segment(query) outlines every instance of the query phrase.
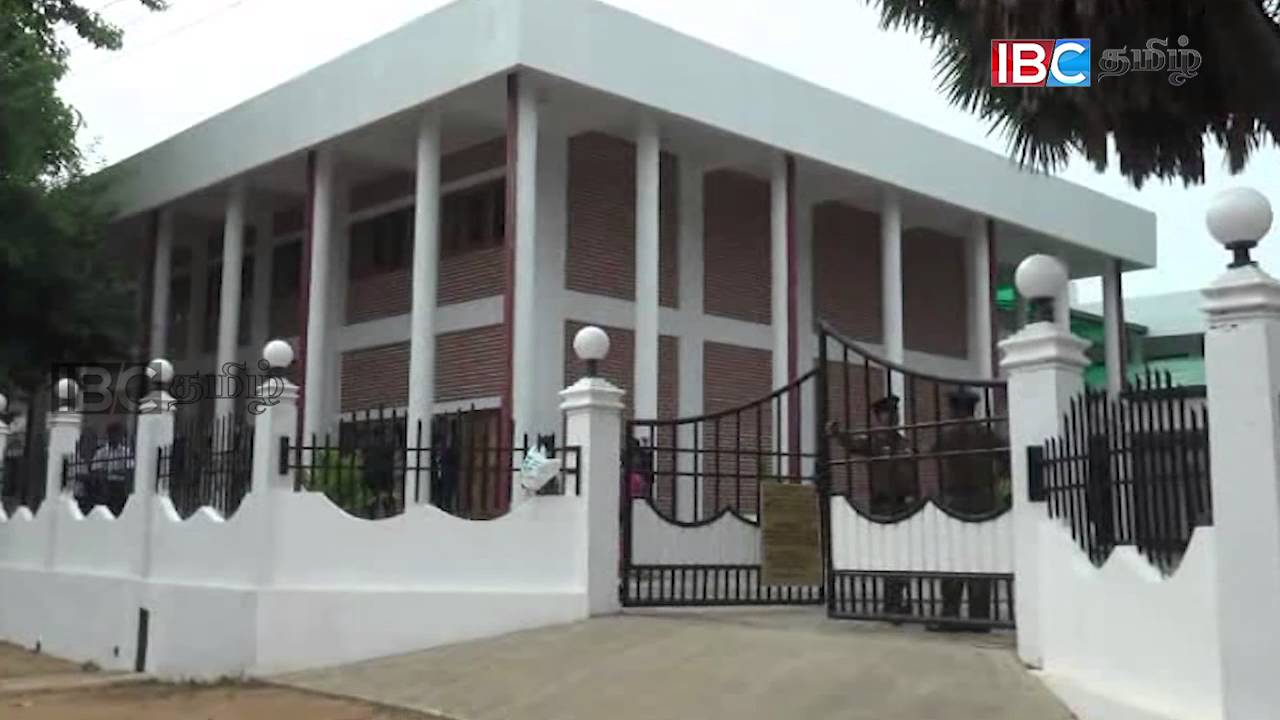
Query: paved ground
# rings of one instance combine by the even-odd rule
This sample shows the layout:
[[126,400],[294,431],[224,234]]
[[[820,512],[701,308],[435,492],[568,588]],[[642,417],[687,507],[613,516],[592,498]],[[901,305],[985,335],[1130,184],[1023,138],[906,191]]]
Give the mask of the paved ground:
[[688,718],[748,720],[796,717],[813,720],[1069,720],[1073,716],[1017,663],[1010,635],[934,634],[915,628],[829,620],[813,609],[771,609],[767,610],[631,614],[527,632],[331,669],[277,678],[287,685],[435,713],[460,720],[684,720]]
[[0,642],[0,682],[14,679],[79,672],[81,668],[73,663],[30,651],[12,644]]

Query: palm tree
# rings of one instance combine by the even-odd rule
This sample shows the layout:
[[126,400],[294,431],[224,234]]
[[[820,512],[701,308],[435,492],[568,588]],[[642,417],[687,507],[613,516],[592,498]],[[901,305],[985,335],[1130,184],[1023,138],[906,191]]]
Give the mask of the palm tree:
[[[879,7],[883,28],[905,28],[917,32],[937,49],[936,76],[952,104],[979,115],[1008,139],[1013,156],[1024,165],[1045,170],[1061,168],[1073,153],[1081,153],[1101,172],[1108,165],[1108,137],[1112,137],[1122,173],[1138,188],[1149,177],[1199,183],[1204,180],[1204,143],[1207,135],[1225,149],[1231,173],[1242,170],[1251,153],[1267,142],[1280,143],[1280,0],[913,0],[868,0]],[[1082,38],[1091,38],[1095,70],[1093,85],[1088,90],[990,87],[991,39],[1013,38]],[[1173,48],[1182,34],[1204,59],[1195,77],[1180,85],[1171,84],[1167,72],[1135,72],[1098,80],[1097,62],[1106,48],[1144,48],[1149,38],[1159,38]]]

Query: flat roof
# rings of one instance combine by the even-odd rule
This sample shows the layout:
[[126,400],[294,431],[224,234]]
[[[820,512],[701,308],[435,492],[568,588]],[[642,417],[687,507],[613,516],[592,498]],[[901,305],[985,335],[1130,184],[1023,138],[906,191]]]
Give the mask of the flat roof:
[[115,164],[114,198],[124,217],[151,209],[514,68],[530,68],[918,194],[1061,240],[1077,247],[1121,259],[1127,269],[1154,266],[1156,255],[1156,220],[1153,213],[1065,180],[1021,170],[1013,160],[595,0],[458,0]]

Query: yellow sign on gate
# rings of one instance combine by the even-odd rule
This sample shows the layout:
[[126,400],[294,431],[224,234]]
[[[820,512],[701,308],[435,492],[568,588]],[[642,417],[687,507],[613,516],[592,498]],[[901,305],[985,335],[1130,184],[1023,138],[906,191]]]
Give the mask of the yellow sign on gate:
[[770,481],[761,484],[761,546],[762,563],[761,584],[768,586],[799,586],[820,585],[823,581],[823,557],[821,548],[820,518],[817,492],[813,484],[799,484]]

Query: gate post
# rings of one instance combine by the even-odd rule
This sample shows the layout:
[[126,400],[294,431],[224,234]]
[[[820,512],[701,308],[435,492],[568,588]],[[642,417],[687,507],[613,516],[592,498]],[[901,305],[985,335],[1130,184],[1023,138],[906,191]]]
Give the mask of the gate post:
[[153,554],[155,506],[153,502],[156,491],[160,448],[174,443],[174,399],[166,390],[174,375],[173,366],[166,359],[156,358],[149,363],[147,370],[149,392],[139,409],[136,431],[134,459],[133,502],[140,504],[144,513],[140,544],[139,576],[150,577]]
[[264,493],[270,490],[293,490],[287,467],[286,448],[283,441],[298,442],[297,406],[300,388],[285,377],[284,371],[294,360],[293,348],[286,342],[278,339],[268,342],[263,349],[262,354],[271,374],[263,388],[263,395],[268,399],[262,403],[262,412],[254,422],[254,441],[252,462],[251,489],[252,493]]
[[1028,449],[1059,433],[1062,418],[1072,398],[1083,391],[1083,370],[1089,364],[1083,352],[1089,344],[1054,323],[1053,303],[1068,283],[1067,271],[1057,259],[1046,255],[1031,255],[1017,267],[1015,281],[1019,292],[1030,304],[1028,322],[1019,332],[999,344],[1004,356],[1001,365],[1007,376],[1014,529],[1015,588],[1018,654],[1028,666],[1039,667],[1042,662],[1039,580],[1038,532],[1047,515],[1043,502],[1034,502],[1031,496]]
[[1268,201],[1254,190],[1239,188],[1219,194],[1207,214],[1207,225],[1214,238],[1236,254],[1226,272],[1202,291],[1209,326],[1204,339],[1209,422],[1210,462],[1218,582],[1217,607],[1224,720],[1241,720],[1273,716],[1280,705],[1280,684],[1276,680],[1276,668],[1280,666],[1280,619],[1276,612],[1276,598],[1280,596],[1280,457],[1276,456],[1280,430],[1280,284],[1249,258],[1249,251],[1271,226],[1272,214]]
[[596,367],[609,351],[609,339],[602,329],[590,326],[578,331],[573,344],[576,354],[587,363],[587,375],[560,392],[561,408],[566,420],[566,445],[580,447],[578,471],[581,482],[585,508],[585,579],[589,612],[592,616],[619,612],[620,541],[627,542],[622,533],[622,514],[630,510],[621,497],[621,451],[623,391],[596,374]]
[[45,487],[45,495],[40,507],[40,512],[50,513],[46,558],[46,566],[52,568],[56,564],[57,552],[58,523],[62,513],[61,504],[65,501],[74,502],[68,498],[64,498],[62,485],[66,467],[65,458],[74,453],[81,436],[82,418],[79,408],[79,385],[69,377],[58,381],[54,389],[57,407],[47,414],[46,425],[48,436]]

